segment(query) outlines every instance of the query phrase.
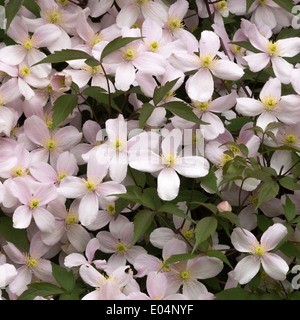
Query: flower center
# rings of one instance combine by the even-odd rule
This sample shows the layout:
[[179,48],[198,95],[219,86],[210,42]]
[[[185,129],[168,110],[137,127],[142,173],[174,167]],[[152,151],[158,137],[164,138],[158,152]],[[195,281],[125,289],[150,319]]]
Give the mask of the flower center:
[[295,135],[291,134],[287,135],[286,134],[285,140],[286,144],[291,145],[293,145],[297,143],[297,139],[296,139]]
[[156,41],[152,41],[154,42],[151,42],[149,46],[149,50],[152,52],[156,52],[159,48],[159,43]]
[[57,3],[62,4],[60,5],[66,6],[69,2],[69,0],[57,0]]
[[256,0],[261,4],[265,4],[267,0]]
[[60,173],[62,174],[59,174],[58,179],[59,182],[62,182],[60,181],[66,177],[68,176],[64,173]]
[[234,159],[234,158],[227,154],[223,154],[221,158],[219,163],[215,165],[219,168],[223,168],[221,167],[225,166],[226,163]]
[[39,202],[40,201],[36,199],[32,199],[31,201],[30,199],[29,205],[30,209],[34,210],[38,208]]
[[215,6],[217,10],[219,10],[223,9],[227,7],[227,2],[225,1],[220,1],[216,3]]
[[38,260],[33,258],[28,255],[26,258],[26,265],[31,268],[37,267],[35,266],[38,264]]
[[60,17],[60,14],[56,11],[57,12],[52,12],[54,13],[50,14],[49,19],[50,23],[55,24],[57,23]]
[[207,111],[209,108],[209,104],[206,102],[196,102],[195,104],[196,108],[203,112]]
[[117,253],[121,254],[125,254],[127,251],[127,247],[125,243],[121,242],[119,243],[114,246],[117,252]]
[[174,164],[175,160],[173,155],[168,155],[170,156],[164,156],[163,159],[164,164],[168,167],[170,167]]
[[115,149],[118,151],[120,151],[123,147],[123,142],[118,139],[117,139],[114,144]]
[[254,254],[260,257],[262,257],[264,253],[264,248],[261,246],[259,245],[255,247]]
[[23,176],[24,172],[22,168],[19,166],[20,167],[16,167],[12,170],[12,174],[14,177],[18,177]]
[[167,23],[167,29],[171,30],[172,31],[176,31],[183,28],[184,26],[184,25],[183,21],[179,18],[175,18],[173,19],[169,19]]
[[107,209],[106,210],[109,214],[113,216],[113,214],[114,216],[116,211],[115,210],[115,205],[111,204],[109,204],[108,206],[107,204]]
[[68,225],[74,224],[78,223],[78,220],[76,215],[74,214],[68,214],[68,215],[65,219],[65,223]]
[[231,147],[230,145],[230,149],[233,153],[235,155],[239,154],[240,150],[238,147],[232,145]]
[[179,274],[181,279],[185,281],[189,279],[190,277],[190,273],[189,272],[185,270],[185,271],[180,272],[180,274]]
[[132,49],[128,49],[124,54],[124,60],[131,61],[135,58],[136,54],[136,51]]
[[272,97],[267,97],[264,102],[264,104],[267,110],[270,111],[274,110],[275,109],[277,105],[277,101]]
[[184,237],[188,240],[194,240],[194,229],[192,228],[187,228],[183,233]]
[[93,192],[96,188],[96,184],[93,182],[89,180],[88,179],[85,183],[85,185],[87,189],[89,192]]
[[46,149],[50,151],[51,151],[55,150],[56,144],[54,140],[48,140],[46,145]]
[[28,40],[23,43],[23,47],[27,50],[29,50],[33,48],[33,45],[31,40],[30,39]]
[[272,41],[269,41],[267,48],[267,50],[270,56],[278,55],[279,51],[279,47],[277,42],[273,43]]
[[207,68],[211,67],[216,61],[216,59],[213,59],[210,55],[206,55],[201,57],[200,58],[202,65],[202,67]]
[[26,67],[23,67],[21,68],[19,73],[21,77],[29,76],[30,74],[31,73],[29,68],[25,66]]
[[237,45],[233,45],[232,48],[232,52],[236,54],[243,54],[242,50],[243,48],[242,47]]

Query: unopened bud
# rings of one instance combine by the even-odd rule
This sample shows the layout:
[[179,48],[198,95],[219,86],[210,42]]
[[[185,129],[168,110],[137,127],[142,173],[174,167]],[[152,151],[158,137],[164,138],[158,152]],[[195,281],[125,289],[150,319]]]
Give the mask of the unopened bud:
[[232,211],[232,208],[229,202],[227,201],[224,201],[220,202],[217,206],[219,212],[230,211],[228,212]]
[[53,90],[59,92],[65,92],[69,90],[72,83],[72,77],[69,75],[63,72],[58,72],[51,76],[50,83]]

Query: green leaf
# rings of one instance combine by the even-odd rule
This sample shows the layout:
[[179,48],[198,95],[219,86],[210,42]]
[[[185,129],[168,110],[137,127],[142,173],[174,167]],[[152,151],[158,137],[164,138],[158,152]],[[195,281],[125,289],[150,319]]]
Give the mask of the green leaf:
[[188,260],[192,259],[198,256],[198,254],[186,253],[182,254],[175,254],[170,256],[164,263],[162,267],[163,268],[167,265]]
[[86,59],[84,60],[90,59],[94,59],[93,57],[86,53],[82,51],[73,49],[63,49],[59,51],[56,51],[52,54],[48,55],[47,57],[36,63],[33,66],[44,63],[58,63],[65,62],[71,60]]
[[248,300],[259,299],[259,296],[257,295],[252,294],[248,291],[241,288],[232,288],[220,292],[216,294],[215,295],[215,300]]
[[280,179],[279,182],[280,185],[285,188],[292,191],[296,190],[300,190],[300,186],[293,178],[289,177],[284,177]]
[[233,269],[233,268],[229,261],[224,253],[218,250],[208,250],[206,254],[207,254],[207,256],[211,257],[215,257],[219,259],[225,263],[232,269]]
[[290,13],[291,13],[293,8],[295,5],[292,0],[273,0],[273,2],[274,2],[280,6],[280,7],[284,9]]
[[90,86],[85,89],[82,92],[83,95],[86,95],[96,100],[98,103],[107,105],[111,104],[112,108],[113,108],[119,112],[122,113],[122,112],[118,106],[116,104],[113,99],[110,99],[109,101],[109,96],[107,92],[103,89],[99,87],[94,86]]
[[213,204],[209,203],[199,202],[196,201],[191,203],[197,204],[201,206],[204,206],[205,207],[213,213],[216,214],[218,211],[217,206],[216,206]]
[[290,241],[286,241],[285,243],[280,246],[280,251],[286,255],[287,257],[291,258],[295,258],[295,257],[299,259],[300,257],[300,253],[299,249],[294,243]]
[[55,100],[53,110],[53,121],[52,125],[51,130],[54,130],[58,124],[65,120],[68,116],[68,115],[72,114],[73,110],[77,107],[78,103],[78,96],[73,94],[67,94],[61,96]]
[[195,244],[192,252],[194,252],[198,246],[200,244],[204,241],[206,240],[215,233],[218,223],[217,219],[213,217],[207,217],[203,218],[198,222],[194,232],[195,234]]
[[247,14],[251,6],[255,0],[247,0],[246,5],[246,12]]
[[126,37],[122,38],[121,36],[117,38],[108,43],[103,50],[101,56],[100,61],[102,61],[104,57],[105,57],[111,53],[119,49],[136,40],[143,39],[140,37]]
[[76,280],[74,275],[72,271],[71,270],[69,271],[62,267],[54,263],[52,263],[52,273],[57,282],[61,285],[61,287],[65,289],[68,292],[72,292],[75,286],[75,282]]
[[19,11],[22,6],[24,1],[22,0],[9,0],[6,6],[6,20],[7,18],[6,27],[6,31],[8,30],[11,23]]
[[153,101],[155,105],[155,106],[170,92],[178,80],[179,78],[176,79],[171,81],[166,82],[163,86],[155,88],[153,97]]
[[148,103],[144,103],[141,109],[140,110],[139,123],[139,127],[142,128],[145,124],[151,115],[154,110],[155,107],[152,104]]
[[207,187],[213,191],[218,195],[220,196],[220,192],[217,183],[217,179],[214,173],[214,171],[210,170],[208,174],[206,176],[202,177],[199,179],[203,185]]
[[257,215],[257,224],[259,228],[262,232],[265,232],[272,224],[273,226],[273,221],[269,218],[264,215],[259,215],[261,214]]
[[255,48],[250,42],[244,41],[235,41],[237,42],[232,42],[230,43],[244,48],[248,50],[249,51],[256,53],[261,53],[261,51]]
[[33,0],[24,0],[24,1],[23,5],[37,17],[40,17],[40,10],[38,4]]
[[173,214],[191,222],[192,223],[196,224],[196,221],[195,221],[190,217],[187,215],[186,215],[184,211],[180,209],[179,208],[176,204],[172,203],[165,203],[157,210],[160,212],[164,212],[168,213]]
[[27,290],[21,294],[21,296],[17,299],[20,300],[32,300],[36,297],[39,296],[46,297],[53,296],[66,293],[65,292],[65,291],[57,286],[50,283],[42,282],[36,282],[38,283],[29,284]]
[[176,115],[184,119],[195,123],[202,124],[206,124],[208,123],[204,122],[198,118],[192,110],[186,103],[179,101],[172,101],[159,106],[166,109]]
[[230,221],[231,223],[240,227],[239,219],[237,215],[232,212],[226,211],[218,213],[218,216],[225,218],[225,219]]
[[276,197],[279,191],[279,185],[274,181],[270,181],[263,183],[261,187],[259,188],[258,193],[258,202],[256,208],[256,209],[265,202],[272,199]]
[[134,169],[130,167],[128,171],[130,176],[132,177],[136,184],[142,188],[144,188],[146,184],[146,176],[145,172],[142,172]]
[[247,117],[236,117],[238,118],[231,119],[229,120],[230,124],[228,124],[226,128],[231,132],[236,131],[240,131],[240,130],[245,124],[249,122],[253,122],[253,120],[251,118]]
[[1,216],[0,219],[0,234],[4,237],[6,241],[13,243],[16,246],[22,251],[24,252],[28,252],[29,248],[29,243],[27,238],[27,234],[25,229],[17,229],[13,227],[13,223],[11,218],[6,216]]
[[286,198],[285,205],[283,205],[284,213],[287,220],[288,221],[290,222],[292,220],[296,217],[296,208],[295,204],[291,201],[289,197],[286,194]]
[[134,237],[131,245],[132,247],[147,230],[150,226],[155,216],[155,214],[153,211],[147,210],[141,210],[143,211],[139,211],[135,216],[133,221],[134,225]]

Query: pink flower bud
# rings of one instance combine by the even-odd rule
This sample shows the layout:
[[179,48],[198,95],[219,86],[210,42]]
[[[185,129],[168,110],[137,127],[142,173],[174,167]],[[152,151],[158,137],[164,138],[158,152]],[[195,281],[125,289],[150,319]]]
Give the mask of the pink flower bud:
[[217,207],[219,212],[230,211],[232,211],[232,208],[229,202],[227,201],[223,201],[221,202],[217,205]]
[[65,92],[69,90],[72,83],[72,77],[69,75],[63,72],[58,72],[51,76],[50,83],[53,90],[59,92]]

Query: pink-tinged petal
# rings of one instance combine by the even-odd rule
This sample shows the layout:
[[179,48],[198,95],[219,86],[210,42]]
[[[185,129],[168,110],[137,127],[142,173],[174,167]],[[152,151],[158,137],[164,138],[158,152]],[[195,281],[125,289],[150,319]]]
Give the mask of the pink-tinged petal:
[[134,264],[136,258],[142,254],[146,254],[147,252],[143,247],[139,246],[132,246],[126,253],[126,258],[129,263]]
[[295,69],[291,72],[290,76],[290,80],[293,87],[295,91],[299,94],[300,94],[300,67],[299,69]]
[[110,232],[106,231],[100,231],[96,236],[99,241],[99,246],[100,250],[106,253],[114,253],[116,250],[114,246],[115,245],[119,242],[118,241]]
[[251,281],[251,280],[258,272],[260,268],[260,259],[259,259],[253,255],[251,255],[244,258],[240,261],[239,261],[234,270],[234,279],[240,283],[241,284],[245,284]]
[[82,133],[78,131],[78,129],[73,126],[68,126],[61,128],[57,131],[56,131],[54,135],[53,140],[57,140],[59,143],[59,147],[63,150],[69,150],[74,147],[81,141],[82,137]]
[[50,53],[54,53],[55,51],[59,51],[63,49],[70,49],[72,48],[72,44],[71,39],[67,32],[63,29],[59,29],[61,30],[61,34],[59,38],[55,41],[52,44],[48,45],[48,51],[49,49]]
[[78,177],[65,177],[61,182],[59,187],[58,190],[58,194],[63,196],[67,198],[78,198],[82,197],[87,193],[84,181]]
[[[192,286],[188,285],[184,285],[183,288],[183,294],[176,294],[173,296],[182,296],[180,300],[185,300],[189,299],[194,300],[212,300],[211,295],[207,290],[207,288],[200,282],[195,282]],[[169,295],[167,300],[174,295]]]
[[101,275],[94,267],[89,264],[84,264],[86,265],[82,265],[79,270],[80,275],[84,282],[93,287],[99,287],[99,286],[103,280],[105,280],[104,276]]
[[137,170],[145,172],[156,172],[162,169],[163,167],[161,159],[161,157],[157,154],[149,150],[144,150],[146,151],[134,149],[130,151],[129,156],[129,166]]
[[1,49],[0,52],[0,60],[5,63],[9,65],[17,65],[21,63],[25,58],[27,52],[25,48],[23,46],[17,45],[9,45],[11,46],[6,46]]
[[52,265],[50,261],[43,259],[41,259],[33,270],[33,273],[36,278],[44,282],[48,282],[57,285],[57,283],[54,278],[52,274]]
[[57,173],[60,174],[64,173],[67,175],[72,175],[77,173],[78,169],[77,162],[75,157],[74,154],[69,152],[70,151],[66,151],[62,153],[58,157],[56,165]]
[[119,194],[126,193],[126,189],[124,185],[117,183],[113,181],[108,181],[103,183],[98,187],[98,188],[97,192],[99,196],[104,197],[105,197],[107,201],[113,201],[117,200],[117,197],[115,196],[110,196],[114,194]]
[[36,42],[36,46],[39,47],[47,47],[59,39],[62,33],[60,29],[60,28],[53,24],[46,24],[39,27],[35,30],[34,35],[33,35]]
[[140,71],[147,74],[155,75],[155,76],[163,74],[166,72],[166,61],[162,56],[155,53],[149,52],[145,52],[140,54],[137,58],[132,61],[133,65]]
[[5,287],[17,276],[17,272],[16,267],[11,264],[5,263],[0,265],[0,286],[1,288]]
[[88,161],[87,170],[87,175],[88,179],[91,179],[94,183],[98,184],[99,183],[103,180],[106,175],[108,171],[108,166],[105,164],[100,163],[98,162],[98,158],[93,155],[94,156],[89,157]]
[[162,32],[162,27],[156,22],[151,19],[145,19],[142,26],[142,34],[147,40],[152,41],[159,41],[161,38],[163,33]]
[[220,97],[219,97],[210,102],[210,111],[220,113],[227,111],[233,107],[236,103],[236,99],[238,98],[237,94],[234,92],[231,93]]
[[190,261],[189,269],[193,277],[200,279],[206,279],[214,277],[218,274],[220,273],[223,268],[223,264],[221,260],[213,257],[202,256],[204,257],[197,258]]
[[35,95],[34,91],[33,91],[27,83],[23,79],[19,77],[18,80],[18,88],[21,94],[24,96],[25,100],[29,100],[33,98]]
[[286,57],[293,57],[299,53],[300,51],[300,39],[297,37],[293,37],[289,38],[283,39],[278,40],[277,44],[282,50],[281,56]]
[[36,258],[37,259],[41,258],[44,255],[51,249],[51,247],[42,242],[41,234],[42,233],[39,232],[35,233],[31,240],[29,254],[30,252],[30,256],[32,256]]
[[3,249],[6,254],[13,263],[20,264],[24,264],[26,260],[25,254],[21,252],[15,245],[10,242],[7,242],[7,244],[3,245]]
[[183,51],[179,53],[177,49],[169,58],[169,61],[171,65],[175,68],[184,72],[195,70],[201,67],[201,61],[197,55],[193,54],[187,54],[186,51],[181,50]]
[[16,88],[18,84],[17,84],[18,82],[16,78],[13,78],[1,85],[0,90],[0,97],[7,103],[8,103],[20,97],[21,94],[20,93]]
[[243,76],[244,72],[242,68],[235,63],[231,61],[227,60],[218,60],[215,65],[211,68],[211,72],[218,78],[225,80],[237,80],[241,78]]
[[127,136],[128,132],[127,127],[127,123],[122,115],[119,115],[119,117],[115,119],[110,119],[106,121],[106,130],[108,138],[110,142],[115,143],[117,139],[123,142],[127,140]]
[[153,271],[148,274],[146,283],[149,296],[153,299],[155,299],[159,297],[164,297],[166,292],[167,284],[167,280],[166,276],[162,273],[153,272]]
[[10,291],[18,296],[19,296],[27,289],[27,285],[31,283],[32,278],[32,274],[30,270],[27,266],[23,266],[17,269],[18,273],[14,280],[10,283],[9,287]]
[[282,58],[278,56],[274,56],[271,58],[273,70],[277,78],[284,84],[289,84],[290,82],[290,75],[293,69],[293,65]]
[[217,53],[220,47],[220,41],[219,37],[213,32],[204,30],[201,34],[201,38],[199,42],[200,53],[203,57],[207,55],[211,56],[213,58]]
[[125,5],[119,12],[116,18],[116,22],[117,24],[120,28],[125,27],[129,27],[129,28],[135,23],[137,19],[139,14],[139,10],[138,6],[133,5],[129,4],[130,5]]
[[147,19],[147,18],[157,22],[159,25],[163,26],[167,20],[168,18],[168,13],[164,4],[157,2],[152,2],[148,3],[145,3],[145,4],[141,6],[141,11],[145,19]]
[[32,195],[30,189],[28,185],[24,180],[19,178],[20,179],[16,179],[12,180],[9,186],[10,192],[23,204],[27,205]]
[[225,128],[223,123],[219,117],[211,112],[206,112],[202,115],[201,120],[210,124],[202,126],[203,129],[203,134],[205,139],[208,140],[212,140],[216,138],[225,131]]
[[289,266],[287,264],[284,259],[277,255],[272,253],[265,253],[261,259],[263,268],[266,273],[272,278],[279,281],[282,281],[286,279],[286,275],[289,270]]
[[43,232],[52,232],[55,228],[55,219],[53,215],[50,212],[43,208],[36,208],[32,213],[34,220],[38,228]]
[[174,239],[176,236],[174,232],[170,229],[168,228],[160,227],[156,229],[150,234],[150,241],[152,245],[160,249],[162,249],[166,243],[170,240]]
[[70,242],[75,249],[79,252],[83,252],[85,249],[90,239],[90,235],[86,229],[82,226],[79,224],[71,224],[67,229],[67,236]]
[[45,232],[41,233],[41,238],[43,243],[44,243],[48,246],[53,246],[59,242],[65,234],[66,230],[65,229],[65,222],[63,221],[55,220],[55,229],[51,232]]
[[101,129],[100,125],[96,122],[91,120],[87,120],[83,125],[82,130],[84,137],[89,143],[95,143],[96,141],[96,136],[99,131]]
[[[52,69],[51,64],[49,63],[45,63],[34,66],[33,65],[47,57],[44,53],[39,51],[39,50],[33,48],[28,52],[26,57],[28,65],[34,67],[31,67],[31,72],[35,74],[38,78],[43,78],[48,77]],[[34,87],[38,88],[39,87],[44,88],[44,86],[41,82],[41,84],[31,83]],[[28,80],[29,79],[25,80],[28,81]]]
[[32,217],[32,209],[31,211],[29,207],[22,205],[24,206],[20,206],[14,211],[13,216],[13,227],[19,229],[24,229],[28,227],[30,225]]
[[114,157],[111,159],[109,169],[109,174],[112,180],[118,183],[121,183],[125,178],[127,174],[128,161],[127,157],[127,153],[123,152],[117,152]]
[[273,10],[266,5],[259,5],[258,7],[253,14],[252,17],[256,25],[259,25],[263,20],[265,24],[266,24],[272,29],[274,29],[277,25],[277,20],[273,12]]
[[255,245],[258,245],[258,242],[254,235],[249,231],[247,229],[235,228],[232,233],[231,236],[231,241],[236,250],[240,251],[241,252],[252,252],[254,248]]
[[277,106],[276,110],[276,117],[281,121],[287,124],[292,125],[297,123],[300,112],[300,96],[291,94],[292,95],[287,95],[282,97]]
[[205,158],[198,156],[188,156],[178,159],[175,163],[173,167],[180,175],[191,178],[197,178],[202,177],[207,175],[209,170],[209,163]]
[[87,85],[88,82],[91,78],[91,73],[88,72],[84,70],[67,69],[63,71],[68,74],[72,77],[72,80],[80,87],[78,88],[82,88]]
[[127,91],[129,89],[135,78],[135,69],[133,65],[129,62],[123,62],[117,67],[115,79],[115,84],[116,88],[123,91]]
[[88,260],[88,262],[92,262],[93,259],[96,251],[99,250],[99,242],[97,238],[92,238],[88,243],[86,247],[86,251],[85,253]]
[[67,255],[64,260],[64,264],[67,268],[71,268],[76,266],[80,266],[86,264],[87,262],[86,258],[81,254],[77,253],[72,253],[68,255]]
[[173,168],[165,168],[159,173],[157,181],[157,189],[159,197],[163,200],[170,201],[177,197],[179,191],[180,181],[180,180],[176,172]]
[[247,31],[247,35],[252,45],[257,49],[263,52],[265,52],[268,43],[268,39],[261,34],[258,30],[255,24],[248,23],[250,22],[246,20],[245,20],[241,23],[244,24],[245,31]]
[[237,98],[237,100],[236,111],[242,115],[247,116],[256,116],[264,111],[265,108],[264,107],[263,103],[257,100],[250,98]]
[[280,99],[281,95],[281,83],[279,79],[275,78],[270,78],[264,85],[260,93],[260,100],[262,101],[271,96],[275,99]]
[[270,167],[276,170],[277,173],[280,174],[287,172],[293,165],[292,152],[285,150],[276,150],[273,154],[270,161]]
[[30,140],[37,145],[43,145],[44,142],[45,144],[45,140],[50,140],[50,133],[48,128],[45,123],[40,117],[34,115],[24,121],[24,132],[25,134],[29,139]]
[[126,259],[125,255],[119,253],[115,253],[111,255],[107,262],[110,267],[114,268],[114,269],[119,267],[127,265],[126,264]]
[[33,197],[39,199],[39,205],[41,206],[45,205],[54,200],[57,198],[57,190],[53,183],[49,183],[51,184],[44,184],[40,186],[35,190],[34,195]]
[[249,67],[252,72],[258,72],[265,68],[268,64],[270,62],[270,58],[268,54],[264,53],[256,53],[254,54],[250,54],[246,56],[243,57],[246,62],[248,63]]
[[[19,70],[17,66],[15,66],[9,65],[0,61],[0,71],[7,73],[8,75],[15,78],[16,77],[18,77]],[[12,79],[8,80],[10,81],[14,80]],[[15,81],[18,79],[14,79]],[[2,91],[2,88],[1,89]]]
[[45,162],[35,162],[30,166],[29,170],[32,176],[36,179],[41,182],[48,183],[53,183],[57,181],[57,175],[55,171],[52,166]]
[[262,128],[264,130],[266,129],[267,125],[273,122],[278,122],[277,118],[276,117],[273,113],[268,111],[264,111],[258,118],[256,124],[257,126]]
[[287,228],[283,225],[280,223],[275,223],[266,230],[263,234],[260,241],[265,250],[269,251],[275,248],[280,241],[287,235]]
[[97,195],[93,192],[94,193],[89,193],[87,194],[81,199],[78,211],[79,217],[79,219],[82,225],[87,226],[85,225],[90,225],[96,218],[98,211],[99,207],[99,203]]
[[186,83],[186,90],[189,97],[193,100],[205,102],[210,100],[212,96],[214,89],[214,83],[213,78],[209,70],[205,68],[203,68],[190,77]]

